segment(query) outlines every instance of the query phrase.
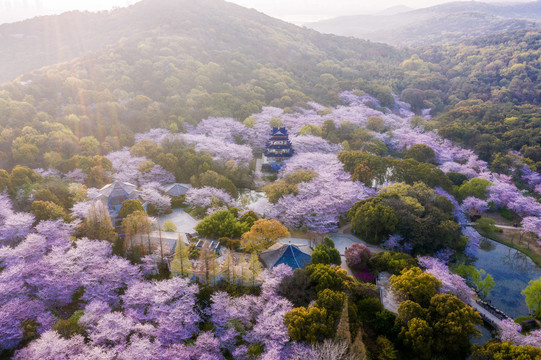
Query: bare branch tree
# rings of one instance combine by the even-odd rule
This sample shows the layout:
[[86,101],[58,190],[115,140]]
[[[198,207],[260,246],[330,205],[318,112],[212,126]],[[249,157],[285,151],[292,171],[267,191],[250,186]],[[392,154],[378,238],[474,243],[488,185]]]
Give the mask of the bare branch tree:
[[344,341],[339,342],[329,339],[327,339],[322,343],[315,345],[313,349],[317,360],[357,360],[357,358],[354,354],[349,354],[349,348],[348,344]]

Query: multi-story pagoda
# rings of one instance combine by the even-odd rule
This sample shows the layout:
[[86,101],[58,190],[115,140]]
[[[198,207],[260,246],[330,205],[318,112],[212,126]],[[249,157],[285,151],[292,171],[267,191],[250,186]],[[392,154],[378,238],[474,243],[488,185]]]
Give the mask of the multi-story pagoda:
[[271,138],[267,143],[263,158],[263,170],[268,171],[275,171],[282,168],[285,164],[285,161],[291,157],[295,153],[289,140],[287,131],[285,127],[277,128],[273,127],[271,131]]

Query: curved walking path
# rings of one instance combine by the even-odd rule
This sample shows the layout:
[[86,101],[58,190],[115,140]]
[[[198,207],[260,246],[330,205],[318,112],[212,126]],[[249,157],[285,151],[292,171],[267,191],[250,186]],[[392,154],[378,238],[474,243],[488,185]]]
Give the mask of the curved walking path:
[[[522,227],[516,227],[512,226],[504,225],[495,224],[494,226],[502,229],[517,230],[522,230]],[[477,224],[475,223],[469,223],[465,224],[461,224],[464,226],[470,226],[475,227],[473,226]]]

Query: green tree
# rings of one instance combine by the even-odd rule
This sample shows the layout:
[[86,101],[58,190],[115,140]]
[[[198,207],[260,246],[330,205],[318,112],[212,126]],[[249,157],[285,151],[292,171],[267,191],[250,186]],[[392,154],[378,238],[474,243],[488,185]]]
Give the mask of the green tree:
[[242,215],[239,220],[240,222],[245,223],[248,228],[251,228],[258,219],[259,221],[259,217],[254,211],[250,210]]
[[408,324],[409,321],[415,318],[419,318],[423,319],[427,318],[428,311],[415,302],[410,300],[406,300],[399,304],[398,311],[398,315],[396,320],[400,322],[404,325]]
[[482,269],[478,270],[474,266],[470,265],[461,265],[455,269],[455,272],[461,276],[467,279],[469,283],[473,285],[483,298],[487,297],[490,292],[493,288],[495,284],[492,276]]
[[123,201],[120,209],[118,214],[119,218],[124,219],[129,215],[137,211],[143,211],[144,213],[144,208],[140,201],[138,200],[133,199],[131,200],[127,200]]
[[541,359],[541,349],[533,346],[518,346],[508,342],[503,342],[489,341],[481,347],[476,345],[471,357],[471,360],[483,360],[487,359],[510,360],[536,360]]
[[379,243],[385,235],[392,233],[398,223],[398,219],[395,214],[394,210],[388,206],[378,204],[371,201],[367,201],[359,207],[358,207],[352,219],[352,227],[356,233],[364,235],[368,241]]
[[177,227],[172,221],[168,220],[166,220],[163,224],[163,229],[168,232],[175,232],[177,231]]
[[407,326],[402,328],[400,335],[400,337],[406,346],[412,349],[413,352],[422,359],[432,359],[432,352],[434,332],[432,328],[425,319],[414,318],[408,322]]
[[385,129],[385,125],[384,121],[381,117],[377,116],[370,116],[367,120],[366,128],[373,131],[382,133]]
[[235,266],[236,268],[235,262],[235,258],[232,251],[226,248],[223,255],[223,261],[221,267],[221,272],[224,280],[225,280],[232,284],[237,284],[237,276]]
[[13,158],[14,162],[21,165],[26,166],[34,167],[38,164],[37,160],[40,152],[37,146],[33,144],[24,143],[19,146],[12,148]]
[[99,145],[100,145],[97,139],[92,136],[87,136],[79,139],[79,144],[82,150],[84,156],[90,156],[97,155],[99,150]]
[[32,208],[31,213],[34,214],[36,221],[51,220],[64,219],[62,220],[68,221],[70,217],[64,209],[60,206],[52,202],[48,201],[34,201],[32,204]]
[[10,183],[10,177],[9,173],[5,170],[4,169],[0,169],[0,192],[2,192],[8,188]]
[[377,352],[377,360],[394,360],[398,359],[398,354],[396,349],[391,341],[387,338],[383,336],[378,336],[376,340]]
[[494,219],[490,218],[480,218],[475,221],[475,225],[481,230],[485,232],[490,234],[491,233],[498,231],[498,229],[496,226],[496,222]]
[[522,292],[526,299],[526,303],[529,309],[537,318],[541,318],[541,278],[537,280],[531,280],[526,288]]
[[404,154],[404,158],[409,159],[413,159],[419,162],[430,162],[434,161],[435,155],[434,150],[430,147],[426,145],[422,144],[415,144],[408,149]]
[[280,296],[284,297],[291,301],[294,307],[308,306],[311,301],[315,299],[316,295],[315,289],[312,286],[310,278],[304,269],[296,269],[291,276],[286,276],[280,284],[277,292]]
[[327,314],[331,317],[333,321],[337,320],[342,311],[345,302],[347,298],[345,292],[333,291],[329,289],[325,289],[317,294],[316,307],[327,309]]
[[10,191],[14,194],[18,189],[32,184],[39,181],[42,177],[38,174],[37,174],[31,169],[25,166],[16,165],[12,170],[10,174]]
[[84,310],[76,310],[69,318],[64,320],[62,319],[57,321],[57,323],[53,326],[53,330],[57,331],[61,335],[66,339],[70,338],[75,335],[80,335],[85,336],[85,329],[77,322],[84,313]]
[[310,278],[311,283],[316,291],[321,291],[328,289],[335,291],[344,291],[352,286],[355,282],[352,277],[347,275],[347,271],[335,265],[313,264],[306,267],[306,272]]
[[479,336],[480,332],[476,326],[482,323],[482,319],[477,311],[454,296],[449,294],[436,294],[430,301],[430,305],[428,309],[430,322],[434,331],[434,348],[437,353],[444,354],[453,359],[462,358],[469,352],[471,347],[470,338]]
[[267,195],[270,202],[275,203],[279,200],[282,196],[290,194],[298,194],[298,184],[304,182],[308,182],[317,176],[317,173],[310,170],[298,170],[290,174],[286,175],[284,179],[280,181],[266,185],[263,189]]
[[[132,256],[133,260],[138,260],[138,257],[143,256],[146,252],[146,248],[143,244],[143,240],[142,235],[149,232],[149,223],[148,216],[144,210],[138,210],[131,213],[124,218],[123,219],[121,224],[125,235],[125,248],[130,251],[130,256]],[[136,239],[136,235],[139,235],[139,241],[133,241]]]
[[458,195],[461,200],[471,196],[474,197],[485,200],[487,199],[488,191],[489,186],[494,185],[490,181],[480,178],[474,178],[461,185],[458,190]]
[[285,315],[284,322],[288,329],[288,333],[293,341],[302,341],[314,344],[323,341],[324,339],[332,337],[334,332],[334,324],[329,317],[326,310],[313,306],[307,308],[301,307],[293,309]]
[[276,117],[272,117],[270,120],[270,126],[274,128],[278,128],[282,127],[283,123],[281,119]]
[[[311,258],[311,264],[328,264],[341,265],[341,257],[339,252],[334,246],[332,239],[328,238],[331,242],[323,240],[325,242],[318,244],[312,253]],[[328,245],[332,243],[331,247]]]
[[214,171],[209,170],[198,176],[192,176],[191,181],[192,185],[196,187],[201,187],[208,186],[217,188],[222,189],[229,193],[233,198],[237,198],[238,194],[237,188],[232,181],[223,175],[221,175]]
[[220,210],[204,218],[201,222],[196,225],[195,230],[200,234],[204,236],[222,237],[237,238],[247,231],[245,224],[239,222],[235,216],[228,210]]
[[468,181],[468,179],[466,175],[456,172],[449,172],[445,175],[452,181],[454,185],[459,186],[460,186],[467,181]]
[[404,299],[408,299],[421,305],[422,306],[428,306],[430,300],[437,292],[441,284],[439,280],[432,275],[424,272],[419,267],[413,267],[411,268],[402,270],[401,274],[391,276],[390,281],[393,290],[400,294]]

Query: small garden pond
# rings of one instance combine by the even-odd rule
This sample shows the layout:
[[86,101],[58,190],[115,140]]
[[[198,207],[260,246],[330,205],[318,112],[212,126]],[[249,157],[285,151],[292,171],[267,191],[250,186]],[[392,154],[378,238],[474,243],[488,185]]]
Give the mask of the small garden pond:
[[529,312],[525,302],[525,299],[521,292],[528,284],[529,281],[541,278],[541,269],[527,256],[519,251],[489,239],[484,239],[481,243],[481,248],[476,260],[472,264],[478,269],[483,269],[493,277],[495,282],[495,286],[486,300],[491,302],[491,304],[513,318],[528,315]]

